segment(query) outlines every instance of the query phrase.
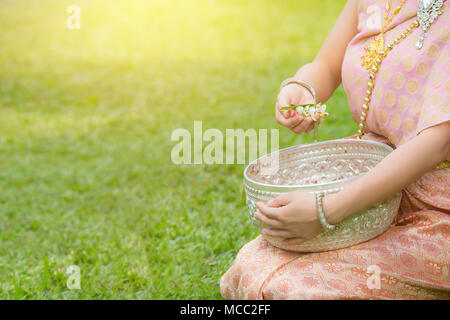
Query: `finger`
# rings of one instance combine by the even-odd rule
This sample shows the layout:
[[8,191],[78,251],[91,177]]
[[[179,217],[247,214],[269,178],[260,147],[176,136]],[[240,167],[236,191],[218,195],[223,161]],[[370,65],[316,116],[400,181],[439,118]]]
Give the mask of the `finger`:
[[313,121],[305,131],[307,133],[311,132],[314,128],[314,127],[316,124],[315,120],[314,123]]
[[277,208],[271,207],[270,207],[262,202],[257,202],[256,205],[260,212],[267,217],[275,220],[279,221],[279,217],[282,212],[284,207]]
[[305,130],[308,125],[307,118],[305,117],[303,117],[302,122],[299,123],[299,124],[292,128],[290,129],[293,131],[297,134],[302,134]]
[[304,116],[302,115],[298,115],[297,113],[297,115],[288,119],[281,119],[283,123],[279,123],[292,130],[292,128],[296,127],[297,126],[303,121],[304,121]]
[[275,207],[275,208],[287,205],[288,204],[291,202],[291,197],[287,194],[282,194],[271,200],[266,204],[270,207]]
[[292,238],[284,239],[282,242],[283,245],[292,246],[298,245],[301,244],[307,240],[301,237],[294,237],[296,238]]
[[278,113],[280,113],[283,118],[287,120],[291,118],[290,110],[281,110],[281,107],[279,107],[278,109],[277,107]]
[[281,227],[281,223],[279,221],[272,219],[271,219],[264,215],[259,211],[256,211],[254,214],[254,218],[258,220],[263,223],[263,224],[269,228],[273,228],[276,229]]
[[282,112],[277,109],[276,112],[275,116],[278,123],[283,126],[287,127],[288,126],[289,120],[284,117],[281,113]]
[[288,127],[290,128],[290,129],[295,127],[301,123],[304,119],[302,116],[297,114],[296,116],[289,119]]
[[264,235],[274,237],[283,238],[287,238],[292,237],[292,233],[286,230],[269,228],[265,228],[260,232]]
[[288,128],[291,128],[299,124],[302,120],[298,115],[294,117],[287,119],[283,117],[279,111],[277,111],[276,115],[276,119],[278,122],[280,124]]
[[305,127],[306,126],[305,130],[306,130],[311,127],[314,127],[315,121],[310,117],[308,117],[306,121]]
[[304,132],[314,121],[309,117],[307,118],[305,118],[302,122],[292,129],[295,133],[300,134]]
[[289,119],[290,117],[290,110],[279,110],[283,107],[289,106],[290,104],[290,102],[284,97],[279,97],[281,98],[277,99],[276,106],[277,111],[286,119]]

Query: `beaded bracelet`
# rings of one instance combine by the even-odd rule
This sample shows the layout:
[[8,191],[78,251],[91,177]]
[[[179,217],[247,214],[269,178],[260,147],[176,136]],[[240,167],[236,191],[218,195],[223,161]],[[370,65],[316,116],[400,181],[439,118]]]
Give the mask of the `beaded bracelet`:
[[329,224],[326,219],[325,213],[323,209],[322,200],[324,196],[324,192],[317,192],[316,194],[315,192],[316,203],[318,211],[318,214],[320,222],[325,229],[328,230],[334,230],[338,227],[335,225]]

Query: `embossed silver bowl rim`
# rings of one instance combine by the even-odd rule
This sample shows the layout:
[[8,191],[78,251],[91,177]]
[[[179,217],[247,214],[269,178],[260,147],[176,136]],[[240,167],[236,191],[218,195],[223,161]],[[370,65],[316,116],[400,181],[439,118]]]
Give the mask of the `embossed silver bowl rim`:
[[245,184],[259,190],[274,192],[285,192],[297,190],[332,189],[341,186],[342,184],[358,178],[366,174],[365,172],[346,178],[335,181],[310,185],[312,184],[294,185],[281,185],[269,184],[252,180],[247,174],[248,170],[259,161],[264,158],[268,157],[277,153],[281,153],[289,150],[296,149],[300,152],[301,150],[312,146],[316,147],[317,146],[333,144],[343,144],[347,145],[352,143],[357,144],[361,144],[372,145],[384,149],[389,153],[393,151],[393,148],[386,144],[379,142],[370,140],[350,139],[336,139],[334,140],[330,140],[297,145],[281,149],[265,155],[251,162],[245,169],[243,175]]

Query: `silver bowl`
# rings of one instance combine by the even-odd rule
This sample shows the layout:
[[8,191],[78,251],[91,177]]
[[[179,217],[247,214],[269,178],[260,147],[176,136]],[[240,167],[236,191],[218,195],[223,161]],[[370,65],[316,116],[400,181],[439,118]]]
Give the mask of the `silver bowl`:
[[[260,230],[265,226],[253,216],[256,210],[255,203],[259,201],[268,201],[283,193],[299,190],[307,192],[313,192],[322,191],[326,194],[336,193],[347,187],[356,179],[362,176],[374,167],[393,150],[390,146],[378,142],[354,139],[339,139],[290,147],[262,157],[250,163],[244,171],[244,182],[246,193],[246,202],[252,220],[256,227]],[[283,239],[264,236],[272,245],[283,249],[300,252],[314,252],[334,250],[350,246],[367,241],[385,232],[393,222],[400,206],[401,191],[393,196],[351,216],[347,217],[338,224],[339,228],[335,230],[324,231],[316,237],[295,246],[287,246],[282,243]]]

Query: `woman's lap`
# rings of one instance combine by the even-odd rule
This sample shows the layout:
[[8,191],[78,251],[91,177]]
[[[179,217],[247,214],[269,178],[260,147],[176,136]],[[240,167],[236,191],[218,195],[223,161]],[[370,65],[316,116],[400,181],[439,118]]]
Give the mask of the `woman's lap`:
[[[450,217],[445,211],[423,208],[417,211],[401,212],[399,221],[384,234],[370,241],[348,248],[328,252],[303,254],[282,250],[272,246],[260,236],[244,246],[239,253],[233,265],[221,279],[221,290],[223,297],[231,299],[450,299],[449,267]],[[370,289],[367,283],[374,269],[380,270],[380,288]],[[410,204],[405,193],[405,207]]]

